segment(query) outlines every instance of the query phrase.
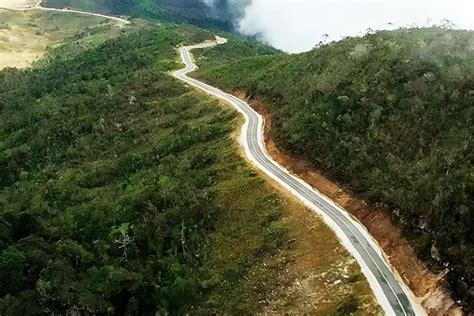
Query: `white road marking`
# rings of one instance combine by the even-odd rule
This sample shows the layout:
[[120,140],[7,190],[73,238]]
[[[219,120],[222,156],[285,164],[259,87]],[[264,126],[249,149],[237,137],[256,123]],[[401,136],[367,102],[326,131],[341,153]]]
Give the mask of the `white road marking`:
[[197,88],[230,104],[240,112],[245,118],[245,122],[242,128],[240,142],[244,148],[247,156],[255,165],[297,197],[307,206],[323,217],[325,221],[335,232],[342,243],[357,260],[368,280],[380,305],[387,315],[425,315],[426,313],[421,305],[417,303],[414,296],[397,273],[389,266],[380,247],[368,232],[363,225],[353,219],[345,210],[305,182],[289,173],[284,167],[273,161],[265,149],[263,138],[263,118],[243,101],[214,87],[187,76],[188,73],[198,69],[191,59],[190,50],[215,46],[227,42],[221,38],[216,38],[216,41],[180,48],[180,55],[186,67],[173,73],[175,77]]

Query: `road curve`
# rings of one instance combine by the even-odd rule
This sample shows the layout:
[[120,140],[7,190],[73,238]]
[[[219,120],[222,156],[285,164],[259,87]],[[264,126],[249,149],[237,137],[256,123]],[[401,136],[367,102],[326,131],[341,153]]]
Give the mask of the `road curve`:
[[188,77],[187,74],[197,69],[192,59],[190,50],[210,47],[225,43],[224,39],[216,37],[216,41],[180,48],[180,55],[186,67],[177,71],[172,75],[180,80],[228,103],[240,112],[245,118],[245,122],[242,128],[241,137],[241,143],[245,150],[247,157],[260,169],[292,193],[318,214],[322,216],[325,221],[334,231],[343,244],[357,260],[371,287],[380,305],[387,315],[425,315],[423,308],[416,302],[411,292],[386,261],[380,248],[364,227],[356,221],[343,209],[299,178],[289,173],[284,167],[273,161],[266,150],[263,139],[263,118],[245,102],[234,96],[193,78]]
[[119,17],[106,15],[102,14],[84,11],[72,9],[64,8],[62,9],[46,7],[41,6],[42,0],[39,0],[36,4],[32,5],[28,5],[22,6],[15,8],[10,7],[5,9],[17,11],[37,10],[57,12],[67,13],[71,13],[85,15],[99,17],[115,21],[119,23],[121,27],[130,23],[130,21]]
[[37,6],[30,9],[36,9],[38,10],[49,11],[67,13],[71,13],[85,15],[99,17],[115,21],[119,23],[121,27],[122,26],[129,24],[131,22],[127,20],[122,18],[96,13],[77,10],[65,8],[61,9],[44,7],[42,6]]

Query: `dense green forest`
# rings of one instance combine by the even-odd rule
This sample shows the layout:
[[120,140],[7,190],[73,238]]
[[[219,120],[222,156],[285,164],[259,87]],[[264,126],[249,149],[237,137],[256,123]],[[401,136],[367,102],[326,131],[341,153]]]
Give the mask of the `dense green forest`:
[[228,0],[215,0],[212,8],[206,5],[204,1],[198,0],[44,0],[42,6],[60,8],[67,7],[71,7],[93,12],[100,12],[108,14],[121,15],[127,15],[133,17],[157,19],[167,21],[180,23],[185,22],[205,27],[219,28],[228,31],[234,30],[234,23],[242,13],[243,8],[251,1],[247,0],[236,2]]
[[[282,200],[270,191],[236,154],[234,142],[230,136],[236,122],[236,113],[186,88],[166,73],[178,68],[176,47],[182,44],[199,42],[210,37],[210,33],[189,27],[162,26],[145,28],[139,31],[125,31],[118,37],[79,51],[73,42],[48,53],[49,57],[30,70],[7,69],[0,72],[0,315],[98,314],[131,314],[150,315],[172,313],[213,314],[227,312],[245,314],[258,310],[265,291],[272,291],[268,285],[277,267],[263,266],[265,258],[270,257],[286,244],[286,234],[281,222]],[[244,54],[259,54],[263,46],[253,44],[241,49]]]
[[[438,28],[418,28],[379,32],[359,38],[347,38],[339,42],[323,45],[305,54],[254,57],[223,65],[208,63],[197,76],[229,90],[239,89],[267,103],[272,121],[272,134],[280,147],[307,160],[342,183],[347,184],[359,195],[375,203],[383,203],[404,228],[412,240],[421,258],[441,268],[449,267],[448,279],[457,299],[462,299],[464,306],[474,306],[474,155],[473,150],[474,120],[474,32],[450,30]],[[204,61],[211,52],[203,51],[198,53]],[[226,54],[226,47],[219,47],[219,54]]]

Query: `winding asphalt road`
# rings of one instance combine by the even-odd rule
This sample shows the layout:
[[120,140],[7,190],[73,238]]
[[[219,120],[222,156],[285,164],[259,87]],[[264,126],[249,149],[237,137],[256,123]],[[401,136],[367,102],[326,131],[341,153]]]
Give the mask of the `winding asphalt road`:
[[[260,169],[296,196],[314,211],[322,216],[326,222],[334,231],[343,244],[357,260],[368,280],[380,305],[388,315],[425,315],[423,309],[415,303],[410,292],[385,260],[379,247],[362,225],[350,217],[347,212],[299,178],[292,175],[284,168],[270,158],[265,148],[263,138],[263,118],[245,102],[234,96],[209,85],[187,76],[187,74],[197,69],[197,66],[193,63],[190,50],[210,47],[226,43],[225,39],[216,37],[216,41],[180,48],[181,57],[186,67],[173,73],[175,77],[197,88],[230,104],[240,112],[245,118],[245,122],[242,128],[241,143],[245,150],[247,157]],[[41,0],[34,6],[17,9],[20,10],[38,9],[48,11],[66,12],[101,17],[117,21],[122,26],[131,22],[121,18],[94,13],[75,10],[47,8],[41,6]]]
[[321,215],[325,221],[334,231],[343,244],[357,260],[368,280],[379,303],[387,315],[425,315],[424,311],[414,300],[412,294],[392,269],[385,259],[380,248],[362,225],[349,216],[347,212],[299,178],[292,175],[284,168],[270,158],[265,148],[263,138],[263,118],[245,102],[234,96],[193,78],[188,77],[187,74],[197,69],[189,52],[193,49],[205,48],[225,43],[225,39],[216,37],[216,42],[208,42],[192,46],[180,47],[180,55],[186,67],[175,72],[174,76],[190,85],[195,87],[232,105],[246,118],[242,129],[241,138],[241,143],[245,150],[247,157],[260,169],[295,195],[316,213]]

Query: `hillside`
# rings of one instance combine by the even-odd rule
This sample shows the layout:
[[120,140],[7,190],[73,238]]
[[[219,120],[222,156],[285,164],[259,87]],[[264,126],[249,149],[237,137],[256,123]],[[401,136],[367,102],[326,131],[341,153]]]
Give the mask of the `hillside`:
[[75,41],[77,46],[85,46],[89,45],[91,41],[88,37],[89,34],[102,34],[101,38],[95,37],[93,41],[99,41],[116,36],[119,30],[114,23],[110,23],[106,19],[81,15],[69,15],[64,13],[36,11],[13,11],[0,9],[0,69],[7,67],[26,67],[43,55],[47,49],[61,44],[67,39],[71,41]]
[[[235,4],[231,7],[231,1],[225,0],[221,1],[217,1],[212,9],[207,6],[204,1],[198,0],[102,0],[95,1],[76,0],[43,0],[42,5],[46,7],[52,7],[57,8],[70,7],[92,12],[98,12],[115,15],[127,15],[132,17],[156,19],[172,22],[181,23],[189,23],[209,28],[217,28],[229,31],[234,30],[234,21],[241,13],[236,8]],[[241,2],[242,8],[248,1],[246,0]]]
[[[474,185],[472,135],[474,135],[474,32],[429,28],[378,32],[361,38],[349,38],[317,48],[305,54],[254,57],[225,64],[207,62],[209,55],[217,52],[201,52],[200,58],[206,62],[198,77],[231,91],[241,91],[266,103],[272,122],[272,135],[279,147],[308,161],[374,204],[383,205],[399,223],[411,240],[421,258],[437,269],[450,268],[447,277],[455,296],[468,308],[474,306]],[[226,54],[225,48],[219,48],[221,54]]]
[[[183,44],[200,42],[211,37],[211,33],[197,28],[171,25],[147,26],[140,30],[124,28],[117,37],[103,41],[103,35],[98,31],[87,38],[90,45],[80,45],[74,40],[67,40],[65,45],[52,50],[30,70],[5,69],[0,74],[0,315],[81,314],[151,314],[172,312],[178,314],[250,314],[261,311],[286,311],[307,312],[317,310],[323,314],[354,312],[361,315],[378,312],[378,308],[370,289],[358,266],[328,228],[308,211],[270,186],[237,154],[234,132],[239,122],[236,113],[214,101],[185,87],[167,73],[178,67],[176,47]],[[239,54],[249,56],[274,52],[272,48],[232,36],[233,60]]]

